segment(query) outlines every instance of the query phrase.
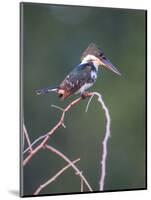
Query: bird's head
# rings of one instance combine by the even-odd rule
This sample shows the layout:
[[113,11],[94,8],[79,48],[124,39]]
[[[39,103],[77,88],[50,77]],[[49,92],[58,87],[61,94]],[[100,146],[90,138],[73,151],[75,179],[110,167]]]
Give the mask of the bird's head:
[[98,67],[101,66],[103,66],[107,68],[117,74],[117,75],[121,75],[121,74],[118,70],[109,60],[99,48],[93,43],[91,43],[84,52],[81,58],[82,63],[87,63],[92,62],[98,71]]

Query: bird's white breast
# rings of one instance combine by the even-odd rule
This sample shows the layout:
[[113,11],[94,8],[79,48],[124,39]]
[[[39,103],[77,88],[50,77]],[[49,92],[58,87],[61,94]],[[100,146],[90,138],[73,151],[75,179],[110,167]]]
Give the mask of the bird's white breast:
[[78,94],[76,93],[81,93],[82,95],[82,93],[93,85],[93,83],[86,83],[75,93]]
[[91,71],[91,78],[95,81],[97,78],[97,72],[95,71]]

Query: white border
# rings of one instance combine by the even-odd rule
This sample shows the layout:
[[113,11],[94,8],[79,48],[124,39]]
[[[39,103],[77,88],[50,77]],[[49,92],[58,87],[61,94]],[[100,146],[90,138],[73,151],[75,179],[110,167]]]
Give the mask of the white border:
[[[0,93],[1,97],[0,98],[0,199],[9,199],[13,200],[18,198],[17,193],[19,186],[19,126],[18,128],[19,120],[19,0],[2,0],[0,6]],[[109,7],[116,7],[144,9],[148,9],[148,21],[150,21],[151,17],[151,6],[149,0],[128,0],[124,1],[118,0],[64,0],[42,1],[44,0],[36,1],[34,0],[30,2],[52,3],[78,5],[98,6]],[[148,199],[151,192],[149,188],[147,191],[114,192],[110,193],[105,193],[78,195],[69,195],[45,197],[40,197],[41,199],[45,198],[46,199],[72,199],[89,199],[93,198],[96,199],[100,199],[101,198],[106,200],[111,199],[115,200],[122,199],[124,200],[137,198],[137,200]],[[148,74],[148,82],[150,86],[151,75],[149,67],[151,63],[148,55],[149,62],[148,63],[148,72],[150,76]],[[148,169],[149,178],[151,173],[149,173],[151,166],[150,164],[151,160],[148,155]],[[151,150],[149,143],[151,138],[148,130],[148,147],[149,145],[148,154]],[[151,25],[148,24],[148,36],[151,35]],[[148,97],[148,102],[151,102],[151,96],[149,92]],[[148,189],[151,185],[148,179]],[[149,46],[151,50],[150,41],[148,37]],[[149,113],[150,115],[151,108],[148,104],[149,108]],[[150,124],[148,124],[150,131],[151,129]],[[151,56],[151,51],[147,53]]]

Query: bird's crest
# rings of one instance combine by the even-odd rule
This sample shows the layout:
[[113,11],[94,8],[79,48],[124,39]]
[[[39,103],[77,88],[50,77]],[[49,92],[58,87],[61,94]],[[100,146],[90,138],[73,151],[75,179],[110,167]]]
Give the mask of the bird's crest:
[[94,43],[90,43],[89,45],[83,53],[81,58],[81,62],[84,58],[85,57],[88,55],[92,55],[100,59],[104,54],[100,48],[95,44]]

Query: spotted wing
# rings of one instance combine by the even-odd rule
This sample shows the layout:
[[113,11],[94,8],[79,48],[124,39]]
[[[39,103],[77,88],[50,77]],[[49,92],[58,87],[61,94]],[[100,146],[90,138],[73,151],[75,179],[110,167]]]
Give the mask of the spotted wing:
[[84,67],[80,65],[78,66],[74,69],[74,70],[69,73],[69,74],[64,80],[61,84],[60,87],[62,89],[66,92],[65,93],[63,96],[63,98],[65,98],[75,93],[86,83],[93,83],[94,80],[91,77],[91,66],[87,65],[88,66]]

